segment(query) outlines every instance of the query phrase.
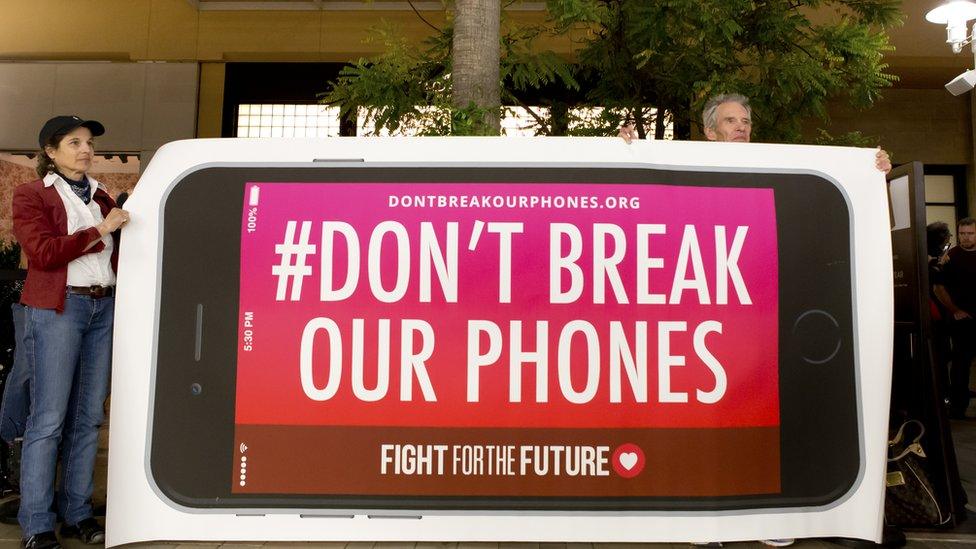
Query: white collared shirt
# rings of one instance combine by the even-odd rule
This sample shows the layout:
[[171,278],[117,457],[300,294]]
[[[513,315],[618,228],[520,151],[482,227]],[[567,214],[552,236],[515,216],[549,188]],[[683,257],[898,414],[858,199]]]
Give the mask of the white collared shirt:
[[[111,265],[111,257],[114,246],[111,235],[105,235],[101,239],[105,246],[102,251],[95,253],[86,253],[67,264],[67,286],[115,286],[116,278]],[[55,173],[49,173],[43,179],[45,187],[54,186],[61,198],[67,215],[67,233],[71,234],[98,225],[104,219],[99,206],[92,198],[87,205],[73,192],[68,183]],[[90,188],[88,196],[92,197],[101,184],[88,176]]]

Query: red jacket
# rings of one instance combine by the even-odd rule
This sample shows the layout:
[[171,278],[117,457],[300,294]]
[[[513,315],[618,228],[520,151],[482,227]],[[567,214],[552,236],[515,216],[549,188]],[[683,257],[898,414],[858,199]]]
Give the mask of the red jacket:
[[[86,253],[96,253],[104,249],[104,243],[98,242],[90,249],[84,250],[90,243],[102,237],[95,226],[69,235],[67,231],[67,215],[62,199],[54,186],[45,186],[43,180],[36,180],[16,187],[13,198],[13,227],[14,233],[29,261],[28,274],[21,297],[22,304],[39,308],[54,309],[63,313],[67,281],[67,264]],[[93,197],[105,218],[116,203],[100,185]],[[112,234],[114,247],[111,259],[113,271],[117,269],[118,249],[118,232]]]

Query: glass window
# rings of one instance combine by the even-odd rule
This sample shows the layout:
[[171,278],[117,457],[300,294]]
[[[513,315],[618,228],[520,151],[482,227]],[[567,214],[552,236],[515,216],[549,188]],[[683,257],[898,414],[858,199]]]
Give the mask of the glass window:
[[[528,109],[521,107],[504,107],[504,115],[501,121],[501,135],[511,137],[526,137],[538,135],[539,122],[530,113]],[[549,115],[549,109],[544,107],[532,106],[531,108],[534,113],[545,121]]]
[[924,175],[926,203],[955,203],[954,180],[952,175]]
[[242,137],[325,137],[338,136],[340,124],[338,108],[319,105],[293,104],[271,104],[249,105],[242,104],[237,107],[239,113],[235,135]]
[[[238,105],[237,127],[234,134],[240,137],[327,137],[338,136],[340,131],[339,108],[313,104],[242,104]],[[539,136],[539,121],[525,107],[504,107],[501,123],[501,135],[513,137]],[[357,135],[398,136],[414,136],[422,134],[431,122],[424,119],[405,120],[394,133],[384,129],[374,133],[374,121],[367,118],[361,109],[357,119]],[[603,108],[570,108],[568,124],[570,130],[596,124]],[[434,107],[422,106],[416,109],[423,115],[434,115],[439,119],[436,123],[447,124],[448,113],[438,113]],[[547,107],[531,107],[535,114],[547,122],[550,115]],[[673,139],[673,130],[670,122],[666,125],[665,139]]]

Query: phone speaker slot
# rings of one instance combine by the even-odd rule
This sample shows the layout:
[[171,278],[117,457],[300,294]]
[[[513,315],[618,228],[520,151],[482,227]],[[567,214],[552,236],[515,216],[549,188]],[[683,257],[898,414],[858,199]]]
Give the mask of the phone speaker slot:
[[198,303],[196,311],[195,336],[194,359],[197,363],[201,360],[202,344],[203,316],[203,305]]
[[381,519],[418,520],[422,519],[422,516],[406,515],[367,515],[367,519]]
[[329,163],[333,162],[338,163],[364,163],[366,159],[362,158],[315,158],[312,162],[319,163]]
[[356,515],[349,515],[327,514],[300,514],[299,517],[303,519],[354,519]]
[[241,514],[239,513],[234,516],[241,517],[264,517],[267,515],[265,514]]

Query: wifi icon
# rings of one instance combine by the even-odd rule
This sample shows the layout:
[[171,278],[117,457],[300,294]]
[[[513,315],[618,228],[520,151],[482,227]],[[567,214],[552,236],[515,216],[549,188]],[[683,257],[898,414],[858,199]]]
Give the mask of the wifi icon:
[[245,443],[242,442],[239,447],[241,455],[247,451],[248,447]]

